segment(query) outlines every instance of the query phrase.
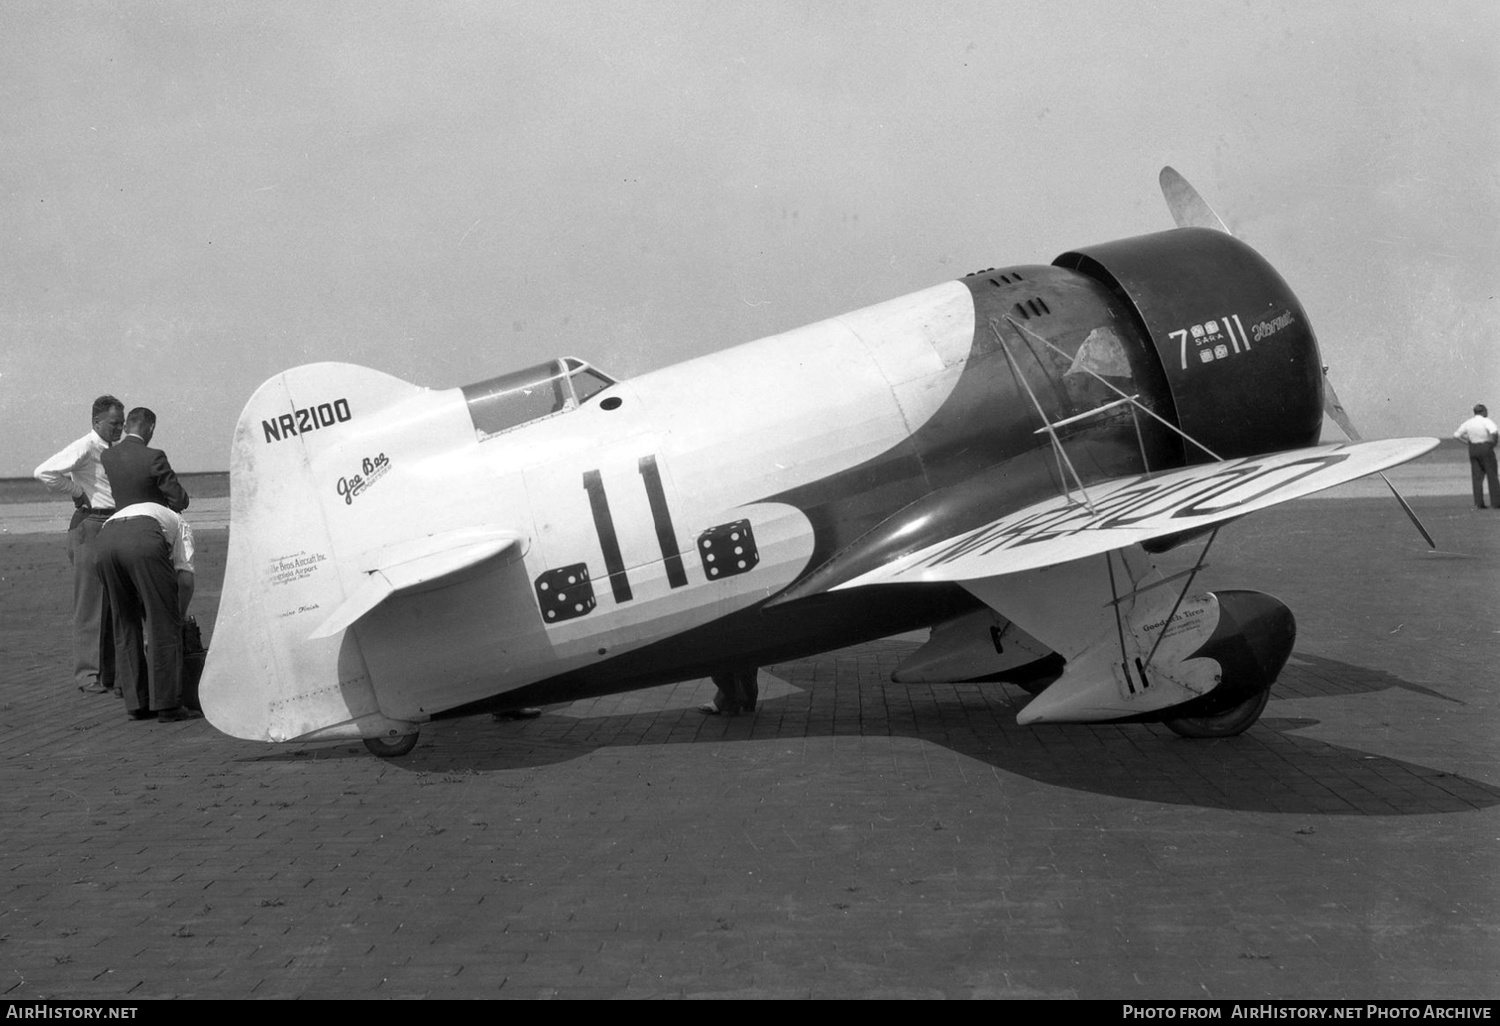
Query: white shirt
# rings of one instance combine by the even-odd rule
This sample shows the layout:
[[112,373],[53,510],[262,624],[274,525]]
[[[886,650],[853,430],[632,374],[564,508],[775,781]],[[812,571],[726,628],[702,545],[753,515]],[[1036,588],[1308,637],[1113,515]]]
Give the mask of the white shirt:
[[35,468],[34,477],[42,482],[50,491],[65,492],[76,498],[81,495],[86,497],[91,507],[97,509],[110,509],[115,505],[108,478],[99,456],[109,445],[92,429],[88,434],[77,440]]
[[191,527],[180,515],[157,503],[146,502],[130,505],[118,511],[107,520],[106,524],[129,518],[148,517],[155,519],[164,537],[172,548],[172,560],[175,570],[194,573],[194,545]]
[[1462,423],[1452,437],[1464,440],[1472,444],[1483,444],[1491,441],[1500,435],[1500,429],[1493,420],[1485,416],[1477,415]]

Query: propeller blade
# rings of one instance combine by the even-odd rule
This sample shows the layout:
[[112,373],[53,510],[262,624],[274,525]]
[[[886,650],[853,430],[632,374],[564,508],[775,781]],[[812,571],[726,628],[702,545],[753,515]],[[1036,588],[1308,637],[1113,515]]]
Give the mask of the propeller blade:
[[1436,550],[1437,546],[1432,538],[1408,503],[1382,471],[1379,476],[1384,481],[1407,516],[1428,544],[1431,549]]
[[1177,227],[1199,227],[1212,229],[1228,234],[1233,234],[1191,184],[1170,166],[1164,166],[1159,175],[1159,181],[1162,192]]
[[[1338,397],[1325,368],[1323,384],[1324,390],[1324,410],[1350,441],[1359,442],[1361,437]],[[1430,547],[1435,550],[1437,547],[1433,539],[1414,511],[1395,486],[1384,473],[1380,472],[1379,476],[1383,480],[1402,509]]]

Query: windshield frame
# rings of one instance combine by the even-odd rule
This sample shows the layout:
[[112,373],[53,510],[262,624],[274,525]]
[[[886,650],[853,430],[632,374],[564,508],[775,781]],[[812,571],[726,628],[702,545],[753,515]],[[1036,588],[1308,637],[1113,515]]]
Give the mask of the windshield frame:
[[[615,384],[616,380],[584,361],[574,357],[561,357],[461,387],[478,439],[483,441],[527,425],[575,410]],[[591,390],[580,390],[579,384],[598,385]]]

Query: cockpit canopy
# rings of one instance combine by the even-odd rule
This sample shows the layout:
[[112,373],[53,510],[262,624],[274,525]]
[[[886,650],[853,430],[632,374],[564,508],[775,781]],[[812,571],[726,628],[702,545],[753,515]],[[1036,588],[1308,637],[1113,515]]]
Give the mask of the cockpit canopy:
[[528,423],[575,409],[616,382],[577,358],[565,357],[463,387],[462,391],[478,436],[481,441]]

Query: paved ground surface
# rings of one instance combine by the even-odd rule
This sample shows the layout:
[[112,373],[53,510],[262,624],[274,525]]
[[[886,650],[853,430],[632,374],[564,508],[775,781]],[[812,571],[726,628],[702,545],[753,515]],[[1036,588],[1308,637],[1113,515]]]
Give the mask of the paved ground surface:
[[[1233,525],[1213,547],[1208,585],[1256,587],[1284,598],[1299,615],[1300,646],[1260,724],[1236,740],[1189,743],[1158,727],[1016,727],[1022,692],[1003,686],[894,686],[886,676],[913,641],[883,641],[769,669],[756,717],[707,720],[692,710],[712,689],[702,682],[571,705],[522,724],[480,718],[428,727],[410,758],[380,762],[355,745],[265,747],[224,738],[204,723],[129,723],[118,700],[82,696],[68,685],[66,560],[60,536],[5,534],[0,547],[0,996],[30,998],[881,996],[1183,998],[1493,998],[1500,995],[1500,681],[1500,514],[1469,510],[1466,497],[1415,499],[1442,549],[1429,554],[1392,503],[1362,498],[1298,502]],[[198,615],[212,622],[226,535],[203,530]]]

